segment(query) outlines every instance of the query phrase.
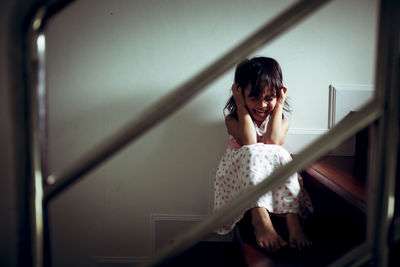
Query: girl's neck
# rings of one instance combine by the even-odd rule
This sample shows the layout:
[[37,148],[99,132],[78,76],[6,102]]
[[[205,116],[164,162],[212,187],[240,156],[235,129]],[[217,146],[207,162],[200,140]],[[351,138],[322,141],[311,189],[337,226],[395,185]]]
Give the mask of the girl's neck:
[[262,121],[257,121],[253,120],[254,123],[255,121],[255,123],[259,128],[267,119],[268,121],[269,115]]

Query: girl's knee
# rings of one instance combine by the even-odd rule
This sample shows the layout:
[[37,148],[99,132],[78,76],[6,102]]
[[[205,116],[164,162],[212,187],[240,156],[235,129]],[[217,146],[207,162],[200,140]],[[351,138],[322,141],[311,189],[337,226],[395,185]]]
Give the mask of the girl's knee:
[[286,157],[291,158],[290,154],[284,147],[275,145],[274,149],[275,149],[276,152],[282,156]]

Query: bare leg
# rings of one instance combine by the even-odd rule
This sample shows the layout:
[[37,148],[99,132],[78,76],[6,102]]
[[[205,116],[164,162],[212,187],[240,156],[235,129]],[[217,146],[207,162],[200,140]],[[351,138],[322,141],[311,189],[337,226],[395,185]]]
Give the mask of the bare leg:
[[312,245],[312,243],[308,236],[305,233],[299,221],[298,215],[294,213],[288,213],[286,216],[288,230],[289,232],[289,246],[293,248],[295,248],[301,251],[308,247]]
[[268,251],[276,251],[281,248],[287,246],[287,242],[281,238],[274,228],[268,212],[265,208],[258,207],[260,208],[254,208],[251,210],[252,220],[252,225],[254,226],[257,245],[261,248],[265,249]]

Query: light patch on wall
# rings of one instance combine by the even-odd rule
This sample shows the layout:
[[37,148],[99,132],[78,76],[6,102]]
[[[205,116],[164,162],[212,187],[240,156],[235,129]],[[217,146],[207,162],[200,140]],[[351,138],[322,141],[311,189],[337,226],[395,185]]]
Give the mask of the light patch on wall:
[[[345,117],[351,113],[360,110],[367,102],[372,100],[373,96],[374,90],[372,85],[362,85],[338,84],[329,86],[329,110],[328,129],[332,128]],[[303,149],[309,145],[319,137],[327,132],[327,129],[311,128],[290,128],[287,135],[284,146],[291,154],[298,154]],[[343,143],[330,152],[330,155],[339,156],[354,156],[355,152],[355,137],[351,137]]]
[[326,129],[310,128],[289,128],[288,134],[287,135],[285,139],[285,144],[282,146],[292,154],[297,154],[303,149],[309,145],[319,137],[324,134],[325,134],[327,130]]
[[[359,111],[363,106],[373,99],[374,89],[372,85],[344,84],[339,84],[335,85],[329,85],[329,109],[328,128],[331,129],[344,118],[349,115],[353,112]],[[334,149],[331,154],[339,156],[355,156],[355,135],[346,141],[341,145]]]
[[372,85],[352,85],[339,84],[335,85],[329,85],[329,116],[328,125],[329,129],[332,128],[352,111],[357,111],[369,101],[372,100],[373,96],[374,90]]

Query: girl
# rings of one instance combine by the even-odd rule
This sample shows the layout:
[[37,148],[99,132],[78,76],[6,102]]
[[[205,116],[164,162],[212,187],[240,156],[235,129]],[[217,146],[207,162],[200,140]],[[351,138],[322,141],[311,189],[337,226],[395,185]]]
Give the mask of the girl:
[[[232,86],[232,96],[228,101],[225,108],[230,113],[224,118],[229,136],[229,145],[219,164],[215,180],[215,197],[214,210],[217,210],[237,195],[248,186],[252,186],[260,182],[271,174],[275,168],[284,164],[291,160],[289,153],[281,146],[284,142],[289,126],[289,122],[283,115],[283,110],[288,111],[288,106],[286,102],[287,87],[282,84],[282,74],[279,64],[272,58],[259,57],[245,60],[238,65],[235,72],[235,82]],[[301,251],[312,244],[304,232],[300,224],[298,214],[304,207],[298,203],[305,200],[306,206],[311,207],[309,197],[305,198],[300,185],[299,177],[296,173],[291,176],[282,184],[273,190],[268,192],[249,208],[255,232],[256,241],[258,246],[269,251],[275,251],[288,245]],[[270,219],[270,213],[285,215],[289,234],[288,242],[283,239],[275,230]],[[220,234],[228,234],[243,216],[244,212],[216,232]]]

